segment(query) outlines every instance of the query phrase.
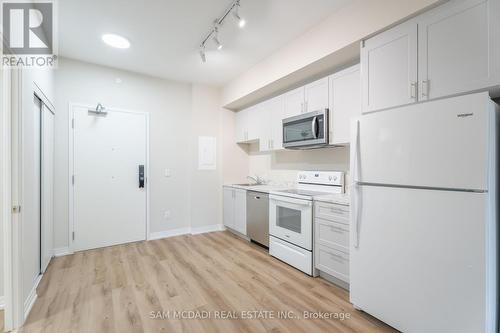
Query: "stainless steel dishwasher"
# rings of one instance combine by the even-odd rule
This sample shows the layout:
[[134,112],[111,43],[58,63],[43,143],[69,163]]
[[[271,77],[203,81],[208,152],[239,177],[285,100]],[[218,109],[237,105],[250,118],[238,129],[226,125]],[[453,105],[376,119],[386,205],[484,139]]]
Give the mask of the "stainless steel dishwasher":
[[264,246],[269,247],[269,198],[268,194],[254,191],[247,191],[247,232],[248,236],[251,240]]

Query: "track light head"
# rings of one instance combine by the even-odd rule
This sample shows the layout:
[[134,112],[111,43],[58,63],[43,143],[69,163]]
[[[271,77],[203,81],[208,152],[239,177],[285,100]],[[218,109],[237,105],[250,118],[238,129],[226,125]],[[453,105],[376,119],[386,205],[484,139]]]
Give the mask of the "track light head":
[[216,46],[217,50],[221,50],[223,46],[221,42],[219,41],[218,34],[218,28],[216,25],[214,28],[213,36],[213,40]]
[[199,54],[203,63],[206,63],[206,61],[205,46],[203,45],[200,47]]
[[235,6],[233,11],[232,13],[235,18],[238,22],[238,26],[241,28],[244,28],[246,24],[246,20],[239,15],[239,1]]

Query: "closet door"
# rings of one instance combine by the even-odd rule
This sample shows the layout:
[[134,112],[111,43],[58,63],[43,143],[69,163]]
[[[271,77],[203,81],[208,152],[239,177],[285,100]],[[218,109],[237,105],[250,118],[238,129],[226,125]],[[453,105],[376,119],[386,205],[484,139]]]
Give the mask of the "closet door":
[[41,120],[41,271],[44,273],[48,265],[53,254],[53,221],[54,211],[53,207],[54,203],[54,114],[44,105],[42,105]]

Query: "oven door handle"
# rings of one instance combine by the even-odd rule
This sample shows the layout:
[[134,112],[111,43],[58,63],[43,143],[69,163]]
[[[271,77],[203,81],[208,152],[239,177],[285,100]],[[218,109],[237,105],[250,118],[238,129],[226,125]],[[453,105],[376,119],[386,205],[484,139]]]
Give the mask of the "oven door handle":
[[281,195],[280,197],[271,195],[270,198],[272,202],[273,203],[277,205],[281,203],[286,204],[290,204],[304,206],[310,206],[312,205],[312,201],[297,199],[289,197],[285,197],[287,198],[285,200]]
[[312,124],[312,133],[314,138],[317,139],[318,137],[318,131],[317,126],[318,122],[317,121],[317,117],[315,117],[317,116],[313,117]]

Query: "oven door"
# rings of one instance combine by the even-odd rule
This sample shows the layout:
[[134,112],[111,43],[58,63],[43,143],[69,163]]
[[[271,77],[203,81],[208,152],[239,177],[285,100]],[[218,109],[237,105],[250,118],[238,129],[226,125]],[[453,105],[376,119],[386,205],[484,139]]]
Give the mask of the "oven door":
[[328,109],[312,112],[288,118],[283,120],[283,147],[288,148],[298,148],[302,147],[324,145],[328,144]]
[[271,195],[269,203],[270,210],[269,221],[269,231],[271,235],[310,251],[312,250],[312,201],[299,199],[276,195]]

